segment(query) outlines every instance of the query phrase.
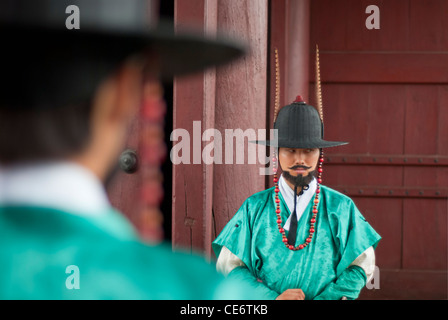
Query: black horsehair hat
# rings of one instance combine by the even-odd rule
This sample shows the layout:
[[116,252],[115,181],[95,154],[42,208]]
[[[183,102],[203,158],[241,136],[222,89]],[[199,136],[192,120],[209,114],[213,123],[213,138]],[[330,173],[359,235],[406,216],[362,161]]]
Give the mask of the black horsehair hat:
[[256,143],[270,146],[278,148],[299,148],[303,149],[310,148],[326,148],[348,144],[348,142],[330,141],[323,140],[324,134],[323,113],[320,74],[319,51],[316,45],[316,97],[318,105],[317,109],[310,105],[306,104],[300,95],[289,105],[285,106],[279,110],[279,90],[280,84],[278,55],[277,48],[275,52],[276,78],[276,90],[275,103],[274,126],[274,139],[266,141],[257,140]]
[[[4,106],[25,108],[37,101],[44,101],[43,105],[61,105],[82,101],[91,97],[100,82],[128,57],[136,53],[142,53],[147,49],[157,54],[159,74],[162,80],[223,64],[244,54],[245,48],[239,43],[223,37],[205,37],[200,33],[175,31],[172,23],[158,21],[158,7],[156,2],[148,0],[0,0],[0,37],[2,44],[0,55],[0,69],[4,80],[0,95],[0,100]],[[76,14],[78,18],[78,26],[70,25]]]
[[263,141],[257,141],[257,143],[274,147],[293,148],[300,148],[304,149],[309,148],[324,148],[343,145],[347,144],[347,142],[330,141],[323,140],[323,124],[315,107],[306,104],[299,95],[294,102],[281,108],[274,124],[274,129],[277,129],[277,136],[273,140]]

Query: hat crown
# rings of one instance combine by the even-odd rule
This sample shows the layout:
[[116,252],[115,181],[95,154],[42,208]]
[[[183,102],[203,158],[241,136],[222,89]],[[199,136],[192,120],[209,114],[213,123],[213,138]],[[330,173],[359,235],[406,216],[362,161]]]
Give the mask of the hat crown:
[[313,147],[313,143],[322,139],[323,125],[316,109],[312,106],[306,104],[302,101],[300,101],[284,107],[280,110],[278,116],[274,125],[274,129],[278,129],[278,136],[279,144],[287,146],[301,146],[304,148],[308,148]]

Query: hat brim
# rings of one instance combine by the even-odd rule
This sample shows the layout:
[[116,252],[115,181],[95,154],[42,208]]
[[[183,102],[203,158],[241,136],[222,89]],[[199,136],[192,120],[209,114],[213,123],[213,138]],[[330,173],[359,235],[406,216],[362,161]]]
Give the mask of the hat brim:
[[344,145],[348,144],[348,142],[331,141],[327,141],[322,139],[314,139],[316,140],[300,141],[286,141],[278,140],[280,141],[270,140],[261,140],[251,141],[251,142],[259,144],[273,147],[278,148],[298,148],[302,149],[309,148],[326,148]]
[[[160,22],[158,28],[139,30],[95,29],[83,28],[76,30],[43,26],[37,26],[0,22],[0,38],[4,47],[1,53],[0,69],[4,78],[8,79],[7,84],[2,91],[2,102],[6,107],[25,108],[39,104],[43,106],[59,106],[86,101],[91,98],[99,83],[116,70],[118,66],[131,56],[138,55],[144,59],[151,60],[150,68],[162,81],[171,82],[174,76],[180,76],[204,70],[209,67],[218,66],[242,56],[246,50],[242,44],[221,37],[211,38],[192,32],[175,32],[172,23]],[[20,95],[23,90],[27,95]]]
[[157,54],[157,64],[159,75],[164,79],[196,72],[203,70],[209,67],[221,65],[242,56],[247,50],[246,46],[222,36],[213,37],[207,37],[192,31],[176,32],[172,22],[163,19],[156,28],[149,28],[137,31],[133,30],[94,29],[82,28],[75,30],[37,26],[20,26],[8,23],[0,23],[1,36],[7,36],[10,41],[6,41],[7,50],[25,51],[32,60],[34,50],[41,50],[43,46],[50,46],[54,48],[64,47],[68,44],[78,44],[82,46],[88,46],[90,54],[103,57],[112,64],[120,63],[128,56],[149,50]]
[[158,27],[148,32],[147,37],[142,36],[142,44],[150,42],[150,47],[159,54],[160,60],[160,74],[164,78],[183,75],[200,71],[213,66],[219,66],[243,56],[247,52],[247,48],[243,44],[227,38],[223,36],[219,36],[215,38],[201,36],[191,31],[189,32],[175,33],[171,25],[165,21],[160,23]]

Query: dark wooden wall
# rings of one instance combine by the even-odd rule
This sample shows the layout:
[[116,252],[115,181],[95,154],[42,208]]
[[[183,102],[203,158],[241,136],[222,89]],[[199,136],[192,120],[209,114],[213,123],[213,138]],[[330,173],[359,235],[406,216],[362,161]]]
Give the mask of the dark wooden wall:
[[[352,197],[362,212],[383,238],[377,250],[377,262],[380,272],[380,290],[364,290],[361,298],[376,299],[447,299],[447,241],[448,151],[448,25],[446,17],[448,2],[435,0],[366,1],[352,0],[335,1],[317,0],[311,4],[311,44],[318,43],[321,50],[321,75],[323,82],[325,133],[328,139],[350,141],[349,145],[327,150],[324,183]],[[373,4],[380,8],[380,30],[369,30],[365,27],[366,7]],[[310,68],[310,78],[314,79],[314,68]]]

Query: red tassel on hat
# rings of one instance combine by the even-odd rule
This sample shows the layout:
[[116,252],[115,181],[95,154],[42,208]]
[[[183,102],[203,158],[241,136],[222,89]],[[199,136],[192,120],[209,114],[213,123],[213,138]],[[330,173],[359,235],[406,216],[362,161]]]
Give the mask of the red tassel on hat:
[[298,95],[294,101],[292,102],[295,103],[305,103],[305,102],[301,95]]

